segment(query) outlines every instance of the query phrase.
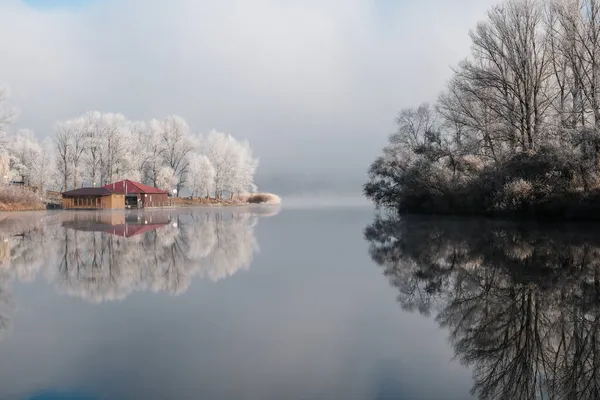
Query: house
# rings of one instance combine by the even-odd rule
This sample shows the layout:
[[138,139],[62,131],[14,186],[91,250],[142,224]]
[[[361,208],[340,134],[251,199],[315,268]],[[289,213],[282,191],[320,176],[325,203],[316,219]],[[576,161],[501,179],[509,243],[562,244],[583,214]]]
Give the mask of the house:
[[137,208],[162,207],[170,205],[169,194],[168,192],[160,189],[127,179],[121,181],[115,182],[102,187],[116,193],[121,194],[125,196],[125,206],[129,208]]
[[62,205],[63,209],[121,209],[125,208],[125,196],[122,194],[116,193],[108,189],[100,187],[85,187],[68,191],[62,193]]
[[73,190],[62,193],[62,205],[64,209],[116,209],[133,208],[162,207],[170,205],[169,192],[162,190],[137,182],[129,180],[123,180],[100,187],[86,187]]

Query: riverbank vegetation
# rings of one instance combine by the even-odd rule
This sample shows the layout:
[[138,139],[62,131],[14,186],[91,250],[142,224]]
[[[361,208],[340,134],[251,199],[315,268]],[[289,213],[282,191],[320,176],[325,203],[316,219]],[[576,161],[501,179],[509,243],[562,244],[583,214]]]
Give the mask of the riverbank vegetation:
[[35,210],[44,210],[46,207],[42,199],[33,190],[16,186],[6,185],[0,185],[0,211],[12,211]]
[[235,206],[256,204],[275,205],[281,204],[281,199],[276,195],[269,193],[253,193],[251,194],[236,194],[229,198],[199,197],[180,197],[171,199],[171,205],[176,206]]
[[[57,122],[52,136],[41,143],[32,131],[23,129],[14,132],[9,129],[16,112],[7,106],[7,92],[0,89],[0,185],[8,185],[15,182],[21,186],[20,196],[40,198],[49,192],[60,192],[84,186],[100,186],[123,179],[138,181],[167,191],[176,197],[185,196],[198,203],[241,204],[233,198],[243,196],[250,199],[257,190],[254,179],[259,160],[254,157],[248,141],[235,139],[232,135],[212,130],[207,134],[195,134],[185,120],[178,116],[169,116],[161,120],[155,119],[148,121],[130,121],[123,114],[91,111],[72,119]],[[6,208],[22,209],[21,203],[10,203],[14,198],[12,189],[3,189]],[[28,209],[37,209],[37,204]]]
[[397,131],[391,135],[382,155],[371,166],[364,194],[380,206],[390,206],[402,212],[448,214],[470,214],[568,218],[600,218],[600,4],[592,0],[571,1],[561,0],[543,2],[527,0],[509,0],[491,9],[486,19],[471,30],[472,54],[454,68],[454,75],[435,103],[402,110],[397,117]]

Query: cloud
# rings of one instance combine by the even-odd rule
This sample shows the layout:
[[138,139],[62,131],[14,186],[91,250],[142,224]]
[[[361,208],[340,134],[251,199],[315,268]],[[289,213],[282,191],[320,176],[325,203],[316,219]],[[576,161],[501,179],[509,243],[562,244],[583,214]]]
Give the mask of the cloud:
[[261,161],[260,173],[265,175],[328,172],[333,175],[362,175],[394,127],[393,118],[400,108],[435,98],[450,75],[450,66],[466,56],[469,48],[468,30],[483,17],[492,0],[398,2],[362,0],[311,0],[300,2],[285,0],[223,0],[218,2],[187,0],[106,0],[89,2],[85,8],[37,8],[18,0],[0,0],[0,46],[3,61],[0,65],[0,83],[10,85],[14,103],[21,111],[17,126],[33,128],[41,138],[50,133],[54,121],[71,117],[91,109],[122,112],[132,119],[147,119],[176,113],[186,118],[195,131],[204,132],[216,128],[250,140]]

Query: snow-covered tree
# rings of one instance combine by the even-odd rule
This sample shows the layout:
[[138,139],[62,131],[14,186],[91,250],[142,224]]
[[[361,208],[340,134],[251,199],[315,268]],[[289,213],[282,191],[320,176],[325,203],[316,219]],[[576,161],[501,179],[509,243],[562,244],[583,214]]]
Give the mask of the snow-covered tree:
[[133,172],[129,160],[132,155],[131,147],[132,143],[128,122],[122,114],[117,114],[109,113],[102,115],[101,121],[102,143],[102,180],[104,185],[114,181],[128,177],[135,178],[131,176]]
[[2,149],[3,139],[5,135],[9,125],[13,118],[14,114],[14,110],[6,105],[9,93],[8,94],[8,89],[0,87],[0,152]]
[[143,121],[133,121],[129,123],[130,139],[129,165],[132,176],[130,179],[137,180],[141,182],[153,184],[153,182],[148,182],[146,178],[146,173],[151,161],[151,144],[149,140],[151,136],[151,132],[148,124]]
[[53,138],[55,150],[55,158],[57,179],[60,183],[61,191],[66,191],[69,187],[69,180],[71,176],[72,170],[70,166],[71,150],[70,139],[72,131],[75,127],[73,122],[66,121],[68,122],[61,122],[56,124],[54,129],[55,133]]
[[91,111],[82,116],[82,128],[84,129],[85,139],[85,149],[83,157],[83,161],[85,165],[84,177],[93,186],[100,185],[101,181],[102,161],[102,140],[103,140],[101,127],[102,123],[102,116],[100,112],[96,111]]
[[6,89],[0,88],[0,183],[5,183],[11,179],[10,168],[10,160],[7,148],[6,147],[6,132],[9,124],[12,120],[14,113],[10,108],[6,106],[6,101],[8,97],[8,90]]
[[251,193],[256,191],[256,186],[254,182],[254,176],[258,163],[258,159],[253,158],[251,148],[248,141],[242,141],[237,144],[236,149],[237,159],[235,164],[235,170],[230,189],[232,193]]
[[223,192],[227,191],[231,194],[235,193],[254,191],[254,173],[257,167],[258,161],[252,157],[252,153],[249,144],[245,141],[240,143],[229,134],[213,131],[202,141],[201,149],[209,159],[213,165],[215,171],[214,178],[214,189],[217,197],[222,197]]
[[168,166],[163,166],[159,169],[156,181],[156,187],[160,189],[165,190],[171,193],[173,188],[176,188],[178,182],[178,178],[175,174],[174,170]]
[[213,190],[215,170],[210,160],[204,155],[193,153],[190,157],[189,176],[188,185],[193,197],[194,195],[201,196],[205,195],[208,197]]
[[39,193],[42,193],[50,187],[55,188],[55,175],[56,177],[54,166],[55,165],[52,153],[52,143],[47,139],[39,145],[41,150],[38,156],[32,161],[31,168],[30,185],[38,189]]
[[125,178],[139,181],[169,190],[176,188],[178,195],[183,188],[189,189],[193,194],[202,195],[214,192],[217,198],[226,193],[252,192],[255,188],[254,175],[258,162],[252,155],[248,141],[239,142],[230,135],[213,131],[204,139],[197,140],[190,133],[190,129],[183,117],[171,116],[161,120],[154,119],[147,123],[139,121],[129,121],[121,114],[92,111],[79,117],[56,124],[54,140],[55,159],[54,179],[61,182],[62,191],[74,188],[85,182],[90,185],[101,185]]
[[156,187],[157,183],[158,174],[163,162],[163,154],[164,150],[161,145],[161,138],[159,130],[155,127],[156,121],[151,121],[149,125],[140,133],[140,137],[143,142],[141,143],[144,149],[145,159],[143,172],[144,182]]
[[189,166],[188,154],[193,150],[193,144],[189,126],[185,120],[178,116],[170,116],[161,121],[155,120],[151,121],[151,126],[160,139],[160,147],[163,160],[163,164],[171,168],[177,178],[176,186],[178,193],[185,184],[186,177]]
[[9,153],[10,161],[11,175],[22,181],[27,185],[32,185],[32,180],[34,177],[34,165],[41,156],[42,149],[38,141],[32,131],[24,129],[18,131],[15,135],[9,137],[7,147]]
[[0,152],[0,184],[5,184],[9,182],[12,177],[10,166],[10,159],[7,152]]

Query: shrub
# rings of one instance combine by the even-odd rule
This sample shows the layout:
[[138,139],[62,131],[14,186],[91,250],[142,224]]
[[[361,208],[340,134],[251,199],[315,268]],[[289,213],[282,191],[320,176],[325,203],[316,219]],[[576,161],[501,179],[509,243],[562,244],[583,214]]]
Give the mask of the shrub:
[[256,194],[251,194],[246,198],[246,202],[252,204],[268,204],[275,205],[281,203],[281,199],[277,196],[273,194],[269,193],[254,193]]
[[501,211],[521,212],[532,204],[534,190],[533,186],[529,181],[519,178],[504,185],[503,189],[498,195],[497,201],[493,204],[495,209]]
[[12,185],[0,185],[0,210],[7,211],[29,209],[43,209],[44,205],[38,194],[34,193],[32,190]]

